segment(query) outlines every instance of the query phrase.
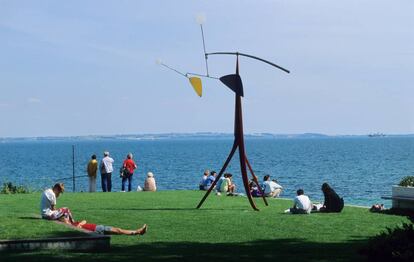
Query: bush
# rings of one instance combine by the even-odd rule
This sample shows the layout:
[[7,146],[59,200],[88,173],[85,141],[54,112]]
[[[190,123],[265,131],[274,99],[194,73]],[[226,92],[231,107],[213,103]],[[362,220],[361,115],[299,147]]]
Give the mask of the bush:
[[414,228],[413,224],[404,223],[402,227],[398,227],[394,229],[387,228],[387,232],[384,232],[370,240],[369,245],[361,251],[362,254],[367,256],[369,261],[414,261]]
[[390,214],[403,216],[407,216],[411,223],[403,223],[403,225],[394,229],[387,228],[386,232],[383,232],[369,241],[367,247],[363,248],[360,252],[368,257],[368,261],[414,261],[414,211],[403,209],[393,209],[381,211],[386,214]]
[[406,177],[405,177],[400,181],[399,186],[410,187],[414,187],[414,176],[408,176]]
[[4,194],[14,194],[25,193],[29,193],[29,191],[26,187],[22,186],[15,186],[10,182],[3,184],[3,188],[1,189],[1,193]]

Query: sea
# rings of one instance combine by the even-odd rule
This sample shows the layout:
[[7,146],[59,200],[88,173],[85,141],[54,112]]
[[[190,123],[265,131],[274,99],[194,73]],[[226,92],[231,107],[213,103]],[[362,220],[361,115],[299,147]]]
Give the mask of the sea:
[[[114,160],[113,191],[120,191],[121,181],[118,174],[123,161],[128,153],[132,153],[138,166],[133,178],[133,189],[143,185],[147,172],[152,171],[156,180],[158,190],[197,190],[199,182],[205,169],[219,171],[224,163],[231,149],[233,142],[232,136],[211,136],[206,138],[188,137],[167,137],[143,139],[123,138],[80,138],[58,139],[4,139],[0,141],[0,184],[11,182],[15,185],[24,185],[32,191],[40,191],[58,182],[65,182],[66,191],[88,192],[88,180],[86,174],[86,167],[91,155],[96,154],[99,161],[103,156],[103,152],[108,150]],[[297,189],[302,188],[313,201],[324,201],[320,186],[325,182],[329,183],[344,200],[346,204],[365,206],[369,206],[375,203],[385,203],[386,207],[390,207],[390,201],[381,200],[381,196],[391,196],[391,186],[397,184],[404,176],[413,175],[414,169],[414,137],[367,137],[319,137],[303,138],[247,137],[245,141],[247,157],[256,175],[262,180],[263,176],[268,174],[284,187],[281,198],[294,198]],[[239,192],[244,193],[239,166],[238,151],[225,172],[232,173]],[[100,192],[100,180],[98,174],[97,188]]]

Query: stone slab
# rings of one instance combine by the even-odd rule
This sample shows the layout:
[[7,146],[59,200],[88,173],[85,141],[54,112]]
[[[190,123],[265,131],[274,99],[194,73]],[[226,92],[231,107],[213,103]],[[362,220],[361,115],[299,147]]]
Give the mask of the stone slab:
[[108,250],[110,247],[110,236],[102,235],[92,235],[94,236],[72,237],[51,238],[41,239],[30,239],[8,240],[0,240],[0,251],[5,252],[17,252],[38,250],[45,249],[77,250],[83,250],[81,251],[92,250]]

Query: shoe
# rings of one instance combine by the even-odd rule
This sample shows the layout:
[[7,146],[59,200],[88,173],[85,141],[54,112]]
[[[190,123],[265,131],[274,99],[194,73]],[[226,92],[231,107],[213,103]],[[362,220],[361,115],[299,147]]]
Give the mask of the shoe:
[[127,192],[123,190],[124,191],[119,191],[122,192]]

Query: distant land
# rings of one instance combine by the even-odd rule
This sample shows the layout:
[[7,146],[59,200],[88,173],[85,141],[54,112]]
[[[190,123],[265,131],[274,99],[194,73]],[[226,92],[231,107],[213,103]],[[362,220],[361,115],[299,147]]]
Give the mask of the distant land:
[[[27,141],[75,141],[110,140],[174,140],[197,139],[233,139],[233,133],[196,132],[198,133],[173,133],[151,134],[105,135],[75,136],[55,136],[33,137],[10,137],[0,138],[0,142]],[[381,134],[380,136],[371,134],[363,135],[329,135],[317,133],[289,134],[256,133],[245,134],[245,139],[320,139],[343,138],[364,138],[369,137],[374,139],[388,137],[414,137],[414,134]]]

